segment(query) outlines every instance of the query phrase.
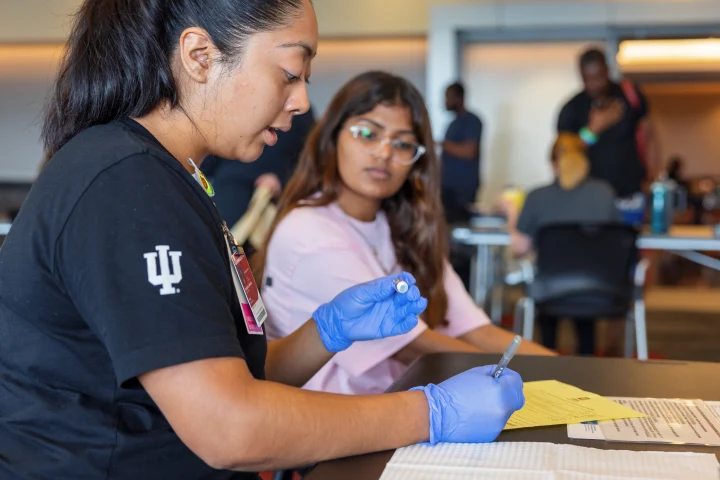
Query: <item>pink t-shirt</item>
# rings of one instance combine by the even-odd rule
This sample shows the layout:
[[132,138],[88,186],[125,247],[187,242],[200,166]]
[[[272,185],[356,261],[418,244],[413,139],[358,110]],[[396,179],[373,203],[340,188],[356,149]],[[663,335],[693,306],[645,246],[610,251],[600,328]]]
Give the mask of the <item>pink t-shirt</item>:
[[[318,306],[331,300],[338,294],[351,286],[401,271],[397,264],[388,223],[384,213],[379,213],[373,222],[362,222],[346,215],[336,204],[325,207],[303,207],[294,209],[278,226],[270,242],[263,282],[262,293],[269,315],[265,325],[267,335],[270,340],[287,336],[306,322]],[[335,355],[303,388],[312,390],[349,394],[382,393],[405,370],[405,366],[391,357],[410,343],[429,327],[421,320],[415,329],[404,335],[378,340],[355,343],[348,349]],[[446,262],[444,282],[448,298],[447,327],[437,327],[436,331],[455,338],[490,323],[485,313],[475,305],[452,267]]]

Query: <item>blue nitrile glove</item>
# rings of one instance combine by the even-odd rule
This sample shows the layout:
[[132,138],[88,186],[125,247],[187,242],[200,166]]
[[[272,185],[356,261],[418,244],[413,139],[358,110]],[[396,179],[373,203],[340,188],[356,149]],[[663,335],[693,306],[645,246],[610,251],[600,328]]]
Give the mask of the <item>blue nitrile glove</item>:
[[[330,302],[319,307],[313,314],[323,345],[331,352],[338,352],[346,349],[357,341],[378,339],[407,333],[417,325],[418,317],[426,308],[427,300],[421,296],[414,278],[408,273],[403,273],[386,277],[352,287],[342,292]],[[404,294],[397,293],[392,280],[399,277],[406,281],[411,288]]]
[[423,390],[428,402],[430,413],[430,427],[429,444],[434,445],[440,442],[465,443],[481,443],[494,441],[505,426],[512,413],[524,406],[523,381],[518,373],[506,368],[497,380],[491,376],[495,366],[485,366],[471,369],[453,377],[437,385],[431,384],[424,387],[416,387],[411,390]]

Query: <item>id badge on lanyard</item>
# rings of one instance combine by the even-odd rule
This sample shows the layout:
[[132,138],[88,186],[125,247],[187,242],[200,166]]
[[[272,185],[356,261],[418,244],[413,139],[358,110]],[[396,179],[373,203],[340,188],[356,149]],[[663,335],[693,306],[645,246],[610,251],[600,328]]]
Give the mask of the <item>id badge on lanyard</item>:
[[262,326],[268,315],[252,273],[247,257],[243,249],[236,244],[233,236],[225,224],[223,224],[223,231],[225,238],[231,265],[231,270],[233,281],[240,304],[246,328],[249,334],[258,335],[263,335],[263,330]]
[[[233,236],[224,221],[222,228],[231,265],[231,273],[236,292],[241,308],[246,328],[249,334],[258,335],[264,335],[262,326],[268,315],[252,273],[247,257],[243,249],[237,245]],[[213,188],[204,175],[190,158],[189,163],[193,168],[195,172],[192,176],[205,191],[209,197],[213,197],[215,193]]]

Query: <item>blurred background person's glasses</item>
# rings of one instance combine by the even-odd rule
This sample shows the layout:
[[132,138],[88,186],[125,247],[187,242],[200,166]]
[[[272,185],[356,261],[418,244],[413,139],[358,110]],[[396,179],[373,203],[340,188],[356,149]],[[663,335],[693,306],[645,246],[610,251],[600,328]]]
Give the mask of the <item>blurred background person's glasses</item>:
[[417,161],[427,150],[424,146],[414,142],[398,139],[392,139],[386,136],[382,136],[376,128],[364,125],[353,125],[348,128],[353,137],[365,145],[369,153],[376,155],[388,144],[391,146],[393,153],[392,159],[399,164],[404,165],[410,165]]

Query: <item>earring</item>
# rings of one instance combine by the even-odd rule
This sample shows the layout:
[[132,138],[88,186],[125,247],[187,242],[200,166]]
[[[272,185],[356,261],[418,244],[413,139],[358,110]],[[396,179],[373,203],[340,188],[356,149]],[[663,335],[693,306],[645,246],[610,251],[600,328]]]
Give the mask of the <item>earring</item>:
[[416,190],[420,193],[424,193],[425,188],[421,178],[421,176],[417,171],[413,173],[413,185]]

